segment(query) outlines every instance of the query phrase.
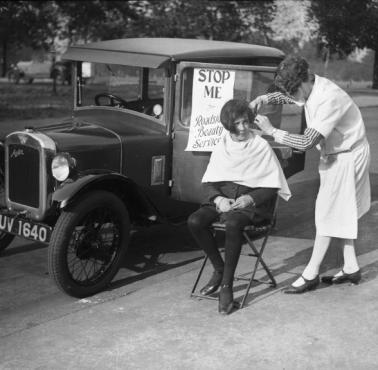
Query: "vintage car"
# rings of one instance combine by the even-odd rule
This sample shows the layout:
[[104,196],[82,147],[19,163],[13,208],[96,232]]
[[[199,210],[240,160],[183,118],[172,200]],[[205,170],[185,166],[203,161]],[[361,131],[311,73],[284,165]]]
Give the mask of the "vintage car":
[[[37,128],[29,127],[8,134],[2,146],[4,151],[3,186],[0,214],[0,249],[6,248],[15,235],[48,245],[48,270],[59,288],[68,294],[77,297],[89,296],[104,289],[115,276],[126,253],[130,232],[135,226],[184,221],[201,201],[201,179],[207,165],[212,149],[224,132],[219,120],[220,109],[227,100],[234,98],[252,99],[268,90],[272,84],[275,71],[284,54],[275,48],[239,43],[190,39],[139,38],[105,41],[70,47],[63,57],[73,64],[73,116],[62,120],[61,124]],[[303,132],[305,124],[301,110],[284,112],[282,106],[270,106],[265,112],[276,127],[286,127],[292,132]],[[273,147],[288,177],[304,169],[304,154],[273,142],[266,137]]]

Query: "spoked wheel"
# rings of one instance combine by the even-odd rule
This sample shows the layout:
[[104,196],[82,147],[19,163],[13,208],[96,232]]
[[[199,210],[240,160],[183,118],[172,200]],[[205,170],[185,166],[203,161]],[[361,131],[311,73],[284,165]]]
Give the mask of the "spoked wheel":
[[128,213],[122,201],[112,193],[104,191],[95,191],[88,194],[81,199],[69,210],[63,212],[59,218],[53,232],[49,247],[49,271],[60,289],[68,294],[79,298],[92,295],[102,290],[108,285],[119,269],[126,251],[130,232],[130,223]]
[[8,247],[13,240],[15,236],[11,234],[10,234],[0,231],[0,252],[4,250],[4,249]]

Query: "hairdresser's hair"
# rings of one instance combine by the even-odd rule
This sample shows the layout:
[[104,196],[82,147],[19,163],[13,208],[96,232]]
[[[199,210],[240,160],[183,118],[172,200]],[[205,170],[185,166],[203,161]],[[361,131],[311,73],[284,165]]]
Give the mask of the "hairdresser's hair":
[[274,82],[277,88],[282,92],[287,95],[294,95],[298,90],[302,82],[307,82],[312,75],[310,77],[309,68],[309,64],[304,58],[297,56],[292,55],[285,58],[279,65],[276,73]]

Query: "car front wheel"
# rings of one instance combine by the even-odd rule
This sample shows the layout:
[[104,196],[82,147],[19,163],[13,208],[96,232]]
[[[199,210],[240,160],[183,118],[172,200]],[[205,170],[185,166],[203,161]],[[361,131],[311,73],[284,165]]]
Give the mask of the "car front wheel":
[[125,255],[129,239],[130,229],[129,214],[123,202],[114,194],[104,191],[94,191],[85,195],[69,209],[62,212],[55,226],[51,239],[48,252],[48,262],[49,272],[60,289],[69,295],[80,298],[92,295],[104,289],[111,281],[119,269]]

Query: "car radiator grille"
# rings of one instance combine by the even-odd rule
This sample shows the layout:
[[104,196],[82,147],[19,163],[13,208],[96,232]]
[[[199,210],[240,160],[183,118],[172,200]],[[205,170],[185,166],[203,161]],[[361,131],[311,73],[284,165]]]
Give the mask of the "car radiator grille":
[[9,156],[8,160],[9,166],[9,197],[10,201],[25,205],[30,207],[37,208],[39,207],[39,193],[40,185],[39,181],[40,165],[39,151],[37,149],[19,144],[11,144],[9,147]]

